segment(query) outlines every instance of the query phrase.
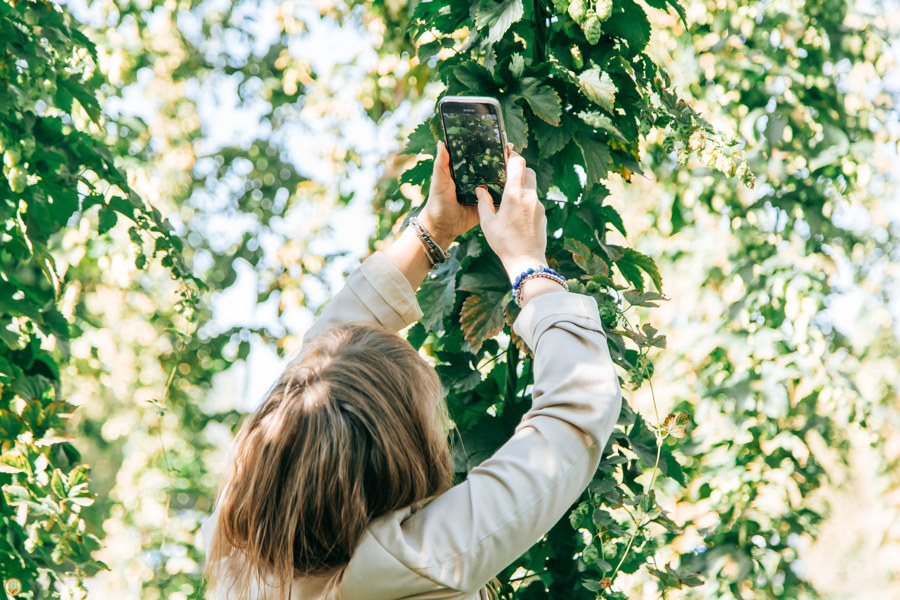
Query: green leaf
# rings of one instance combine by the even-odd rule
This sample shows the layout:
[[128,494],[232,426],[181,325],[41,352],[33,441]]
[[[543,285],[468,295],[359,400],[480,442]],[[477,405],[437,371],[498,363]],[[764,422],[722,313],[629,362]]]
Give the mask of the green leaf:
[[654,292],[650,292],[640,293],[635,290],[629,290],[624,293],[624,298],[630,305],[644,307],[653,308],[657,307],[656,301],[668,300],[667,296]]
[[532,78],[525,78],[522,82],[522,89],[521,94],[532,110],[539,118],[550,124],[555,126],[559,125],[562,109],[560,97],[554,89],[547,85],[542,85],[539,80]]
[[99,219],[98,228],[98,232],[100,235],[104,235],[116,225],[117,221],[117,213],[113,208],[107,205],[101,208],[98,214]]
[[598,68],[594,67],[583,72],[578,76],[579,84],[582,90],[590,100],[602,107],[608,111],[612,111],[615,103],[615,96],[618,90],[607,73]]
[[[646,273],[659,291],[662,291],[662,279],[657,267],[653,259],[637,251],[630,248],[622,248],[624,255],[616,263],[623,275],[640,292],[644,292],[643,279],[638,272],[636,276],[633,267],[638,268]],[[625,274],[628,269],[629,275]]]
[[508,140],[517,148],[521,149],[527,147],[527,141],[528,127],[524,117],[523,110],[516,102],[521,96],[516,95],[512,95],[501,98],[501,106],[503,111]]
[[439,331],[443,329],[443,320],[452,313],[455,304],[456,282],[456,277],[460,264],[454,251],[449,259],[432,272],[431,276],[424,281],[419,290],[417,296],[418,301],[423,311],[424,315],[420,322],[428,331]]
[[510,289],[508,276],[502,264],[495,254],[491,253],[483,255],[472,262],[460,277],[458,287],[461,290],[483,295],[487,291],[504,292]]
[[549,158],[563,149],[569,141],[571,136],[568,128],[564,126],[558,127],[551,126],[542,121],[536,121],[534,128],[535,137],[537,141],[541,158]]
[[417,350],[419,350],[427,337],[428,333],[424,326],[418,322],[411,326],[407,332],[407,336],[406,338],[410,345]]
[[514,22],[522,18],[524,11],[522,0],[505,0],[498,2],[491,0],[483,0],[476,15],[476,29],[480,31],[487,28],[486,39],[487,43],[493,44],[500,40]]
[[650,24],[644,9],[632,0],[617,0],[617,7],[623,12],[618,12],[605,21],[604,26],[605,32],[625,40],[631,50],[635,54],[644,50],[650,39]]
[[424,153],[433,155],[435,151],[435,137],[431,127],[431,120],[429,119],[417,126],[410,135],[406,144],[401,153],[403,154],[414,155]]
[[523,56],[519,53],[515,53],[511,58],[509,66],[509,71],[513,78],[518,79],[522,76],[524,69],[525,64]]
[[482,64],[474,61],[467,61],[460,64],[454,68],[453,73],[454,77],[464,86],[468,89],[479,94],[485,94],[490,95],[496,87],[491,74]]
[[583,155],[587,179],[587,188],[589,189],[595,184],[599,183],[605,179],[611,167],[610,151],[607,145],[588,138],[575,138],[574,140],[581,150]]
[[614,125],[609,117],[597,111],[581,111],[577,115],[590,126],[608,133],[619,140],[624,143],[628,143],[628,141],[622,132]]
[[66,483],[64,479],[64,475],[57,467],[53,472],[50,484],[52,490],[59,498],[63,498],[67,497]]

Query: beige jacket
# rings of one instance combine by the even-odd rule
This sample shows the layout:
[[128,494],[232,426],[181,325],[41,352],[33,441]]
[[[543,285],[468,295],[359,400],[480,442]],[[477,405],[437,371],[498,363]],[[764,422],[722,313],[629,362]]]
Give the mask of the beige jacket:
[[[484,585],[536,542],[562,517],[591,480],[620,411],[621,396],[619,382],[609,354],[594,298],[562,291],[532,298],[518,317],[513,328],[535,352],[533,406],[523,417],[513,436],[493,456],[471,471],[465,480],[416,511],[403,509],[374,520],[356,550],[340,587],[343,600],[446,599],[480,599]],[[403,275],[383,254],[375,253],[348,277],[345,287],[330,301],[306,336],[306,340],[331,327],[350,321],[374,322],[397,332],[423,316],[412,289]],[[320,598],[322,581],[314,578],[298,578],[292,587],[291,599],[311,600]],[[217,511],[202,525],[202,538],[210,540],[215,527]]]

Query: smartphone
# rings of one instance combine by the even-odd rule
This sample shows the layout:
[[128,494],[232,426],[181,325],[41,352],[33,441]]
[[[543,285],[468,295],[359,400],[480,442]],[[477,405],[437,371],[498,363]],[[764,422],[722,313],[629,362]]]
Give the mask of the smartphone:
[[477,205],[476,188],[482,185],[486,186],[496,206],[500,204],[506,180],[507,140],[499,103],[495,98],[471,96],[446,96],[440,99],[438,106],[446,146],[449,153],[451,174],[456,186],[457,201],[462,204]]

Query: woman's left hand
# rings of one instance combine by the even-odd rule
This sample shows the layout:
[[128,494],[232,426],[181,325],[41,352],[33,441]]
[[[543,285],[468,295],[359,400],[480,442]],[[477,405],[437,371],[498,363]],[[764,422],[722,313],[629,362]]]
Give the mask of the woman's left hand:
[[428,199],[418,217],[423,226],[430,232],[434,241],[443,249],[447,249],[457,237],[470,229],[479,222],[478,207],[458,204],[455,185],[450,173],[449,154],[443,142],[438,141]]

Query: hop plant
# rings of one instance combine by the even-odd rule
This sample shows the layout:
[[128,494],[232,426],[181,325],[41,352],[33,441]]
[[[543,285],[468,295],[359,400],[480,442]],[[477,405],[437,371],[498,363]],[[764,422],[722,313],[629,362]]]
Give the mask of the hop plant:
[[606,20],[610,17],[612,10],[612,0],[598,0],[595,7],[594,12],[598,18],[601,22]]
[[598,43],[602,32],[601,24],[601,20],[595,13],[590,13],[583,25],[583,29],[587,40],[590,44],[595,45]]
[[584,23],[587,16],[587,4],[585,0],[575,0],[570,3],[567,9],[569,15],[574,21],[580,25]]

